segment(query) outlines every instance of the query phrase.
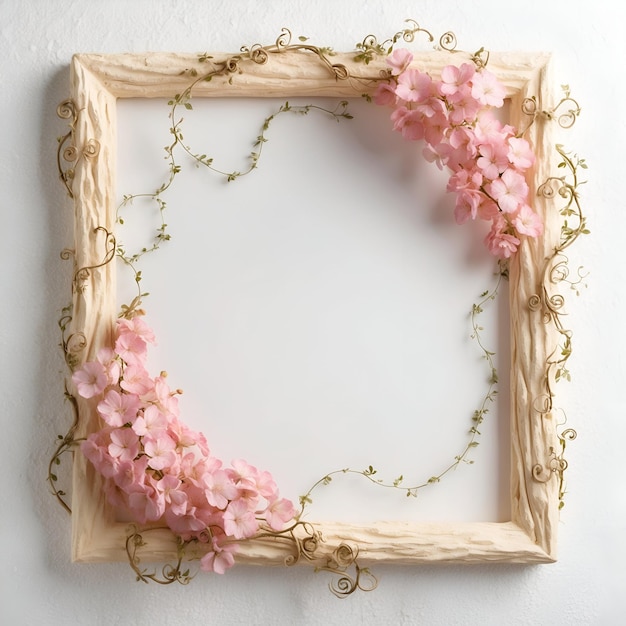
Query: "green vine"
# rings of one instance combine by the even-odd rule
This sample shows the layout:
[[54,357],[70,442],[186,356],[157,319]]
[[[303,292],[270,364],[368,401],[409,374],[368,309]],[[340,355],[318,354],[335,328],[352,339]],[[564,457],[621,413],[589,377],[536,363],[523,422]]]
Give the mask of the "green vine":
[[498,266],[497,281],[493,289],[485,291],[480,294],[479,301],[472,306],[470,316],[472,331],[470,337],[475,341],[487,364],[488,376],[488,387],[479,407],[472,413],[472,425],[468,431],[468,440],[463,449],[445,469],[425,480],[407,487],[404,473],[392,480],[386,480],[378,478],[378,470],[371,465],[362,470],[347,468],[331,471],[316,482],[312,486],[307,492],[299,497],[299,503],[301,507],[300,516],[304,513],[306,507],[313,503],[312,494],[318,487],[330,485],[334,476],[353,474],[362,476],[377,486],[403,491],[407,497],[417,497],[419,491],[431,485],[439,483],[445,475],[457,468],[462,463],[471,464],[475,462],[469,458],[471,451],[479,445],[478,439],[481,434],[479,428],[489,411],[489,406],[496,400],[497,392],[498,376],[494,361],[495,353],[484,345],[481,334],[484,329],[479,323],[479,317],[484,311],[485,306],[496,300],[502,281],[508,278],[508,268],[506,263],[500,262]]
[[141,290],[142,273],[137,268],[137,264],[142,257],[159,249],[161,245],[171,239],[165,219],[167,205],[162,195],[171,188],[181,169],[175,155],[175,149],[180,148],[193,159],[198,167],[203,166],[231,182],[249,174],[258,167],[264,144],[268,141],[267,133],[276,117],[285,113],[305,116],[312,112],[318,112],[328,115],[336,121],[354,119],[348,110],[348,101],[339,101],[333,110],[311,104],[300,106],[293,106],[287,101],[274,113],[264,119],[260,132],[253,144],[253,151],[248,154],[248,167],[243,171],[231,171],[219,168],[214,165],[214,158],[193,151],[189,145],[185,143],[182,131],[183,117],[179,117],[177,111],[181,105],[187,110],[192,110],[191,97],[191,86],[181,94],[177,94],[174,99],[169,101],[170,132],[173,137],[173,142],[164,148],[168,165],[168,178],[155,192],[124,195],[122,202],[118,207],[116,220],[118,224],[123,225],[122,210],[140,198],[147,198],[157,203],[160,223],[157,228],[151,245],[142,248],[137,252],[129,253],[123,244],[118,242],[116,246],[116,255],[132,271],[140,299],[148,295]]

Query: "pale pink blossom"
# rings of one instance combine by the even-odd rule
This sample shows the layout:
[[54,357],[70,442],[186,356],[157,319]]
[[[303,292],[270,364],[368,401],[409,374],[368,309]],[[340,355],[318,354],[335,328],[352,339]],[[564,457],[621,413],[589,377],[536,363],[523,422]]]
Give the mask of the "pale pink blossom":
[[453,65],[449,65],[443,68],[441,76],[442,85],[441,86],[441,93],[448,96],[454,94],[459,91],[460,87],[472,79],[475,73],[475,65],[464,63],[458,67]]
[[145,485],[146,477],[147,458],[142,456],[135,460],[130,460],[120,461],[118,465],[116,474],[112,477],[117,486],[127,492],[135,490],[132,488]]
[[256,483],[258,475],[258,469],[242,459],[236,459],[231,461],[232,470],[232,474],[236,483],[246,485],[244,486],[256,487]]
[[291,501],[283,498],[274,500],[270,503],[265,512],[265,519],[270,527],[276,531],[282,531],[288,522],[292,521],[296,514],[295,507]]
[[255,487],[260,495],[268,500],[274,500],[278,495],[278,488],[270,472],[266,471],[259,471],[257,470],[255,478]]
[[154,379],[154,392],[158,403],[165,413],[170,413],[177,416],[178,414],[178,400],[177,395],[183,392],[180,390],[173,392],[170,388],[166,380],[166,373],[162,371],[161,375]]
[[204,475],[205,493],[207,500],[209,504],[219,509],[225,509],[230,501],[237,498],[240,490],[233,481],[229,473],[223,470],[219,470],[214,472],[208,472]]
[[100,363],[96,361],[91,361],[83,364],[81,368],[75,371],[72,376],[72,380],[80,396],[87,399],[99,395],[105,388],[108,384],[108,378],[104,366]]
[[155,337],[154,333],[144,320],[142,316],[135,316],[131,319],[121,318],[117,320],[118,330],[118,335],[121,335],[129,333],[133,334],[141,338],[146,342],[154,344],[155,342]]
[[537,237],[541,235],[543,231],[543,223],[539,215],[533,211],[531,207],[525,204],[526,205],[522,205],[516,216],[513,218],[512,223],[517,233],[531,237]]
[[115,345],[115,351],[124,361],[130,365],[141,365],[145,360],[147,352],[147,343],[139,336],[132,333],[124,333],[117,338]]
[[438,145],[444,139],[444,133],[448,126],[448,122],[444,114],[437,114],[429,119],[425,120],[424,127],[424,138],[429,145]]
[[110,436],[111,442],[108,447],[108,451],[111,456],[117,458],[121,461],[128,460],[132,460],[139,454],[139,439],[135,433],[129,428],[119,428],[111,431]]
[[156,405],[149,405],[143,412],[143,414],[136,418],[132,425],[132,428],[137,435],[142,436],[148,435],[155,436],[166,431],[168,426],[167,418],[162,414]]
[[392,75],[398,75],[405,71],[413,60],[413,55],[409,50],[402,48],[393,51],[392,54],[387,57],[386,62],[391,68]]
[[157,432],[143,438],[144,450],[145,454],[149,456],[148,466],[156,470],[162,470],[173,464],[176,460],[175,447],[175,442],[168,435],[163,432]]
[[255,517],[254,512],[249,509],[247,504],[240,499],[230,502],[226,510],[223,515],[224,530],[226,534],[237,539],[242,539],[251,537],[258,531],[258,522]]
[[485,238],[485,243],[491,253],[498,258],[503,259],[510,258],[517,250],[520,243],[519,239],[505,231],[508,225],[504,219],[500,218],[493,221],[491,229]]
[[91,457],[93,458],[92,462],[95,468],[100,474],[106,478],[111,478],[118,474],[120,462],[118,458],[114,457],[105,449],[99,457]]
[[136,486],[134,490],[128,494],[128,503],[137,521],[141,523],[145,523],[158,520],[162,517],[165,511],[165,501],[162,494],[156,491],[153,487],[146,485]]
[[182,481],[175,476],[171,475],[165,475],[160,480],[156,481],[154,485],[156,490],[162,493],[166,504],[170,504],[169,509],[175,514],[184,515],[187,508],[188,497],[186,492],[182,490],[183,485]]
[[445,164],[446,166],[448,144],[439,143],[441,144],[434,145],[426,144],[422,151],[423,156],[425,160],[436,165],[442,171]]
[[95,465],[99,463],[103,455],[106,451],[108,443],[108,432],[101,430],[89,435],[85,441],[81,442],[80,447],[81,451],[90,462]]
[[121,371],[120,363],[115,352],[112,348],[105,347],[99,350],[95,359],[102,364],[105,370],[105,372],[108,378],[108,385],[114,385],[118,384]]
[[220,546],[216,540],[213,540],[212,550],[203,556],[200,562],[200,566],[203,571],[213,572],[217,574],[224,574],[227,569],[231,568],[234,564],[234,555],[238,548],[237,544],[227,544]]
[[136,396],[129,394],[120,393],[114,389],[109,389],[105,395],[103,400],[98,403],[97,408],[99,414],[108,425],[114,427],[118,427],[135,420],[140,403]]
[[476,73],[472,80],[472,97],[479,101],[483,105],[496,107],[498,108],[503,106],[504,100],[506,93],[504,86],[499,82],[494,74],[486,70],[483,70]]
[[121,388],[127,392],[139,396],[144,396],[152,390],[154,389],[154,383],[143,366],[139,365],[128,365],[124,370],[123,377],[120,383]]
[[396,104],[397,98],[395,91],[395,85],[385,82],[378,85],[374,94],[373,99],[375,103],[380,106],[390,106]]
[[205,457],[197,458],[192,452],[185,455],[181,461],[180,468],[180,472],[184,477],[185,481],[203,491],[205,487],[204,478],[205,474],[214,472],[221,468],[222,462],[218,459],[214,457]]
[[513,169],[509,168],[502,173],[501,177],[494,180],[487,186],[487,190],[490,195],[498,204],[503,213],[514,213],[520,205],[524,203],[528,195],[528,186],[523,176]]
[[496,118],[492,110],[488,109],[483,109],[478,114],[476,122],[473,131],[475,135],[477,143],[481,144],[485,143],[502,142],[504,131],[502,123]]
[[415,69],[411,69],[404,72],[398,77],[398,81],[396,89],[396,95],[402,100],[409,102],[421,102],[427,99],[433,94],[432,79],[427,73],[422,73]]
[[481,107],[480,102],[473,98],[471,94],[471,90],[467,86],[463,86],[451,99],[450,122],[456,126],[465,122],[473,123]]
[[529,143],[524,138],[510,137],[508,140],[509,149],[508,156],[510,163],[518,170],[524,171],[531,167],[534,164],[535,156],[530,147]]
[[207,522],[203,517],[204,515],[201,509],[188,505],[184,514],[176,514],[171,507],[166,507],[165,513],[165,517],[167,524],[172,531],[184,538],[190,538],[195,536],[207,528]]
[[417,111],[412,111],[401,105],[391,114],[391,119],[394,125],[394,130],[400,131],[404,138],[411,140],[418,140],[424,138],[424,125],[422,121],[422,115]]
[[509,165],[508,156],[508,149],[503,143],[487,143],[479,146],[479,151],[480,155],[476,161],[476,165],[482,172],[485,178],[492,180],[496,179]]

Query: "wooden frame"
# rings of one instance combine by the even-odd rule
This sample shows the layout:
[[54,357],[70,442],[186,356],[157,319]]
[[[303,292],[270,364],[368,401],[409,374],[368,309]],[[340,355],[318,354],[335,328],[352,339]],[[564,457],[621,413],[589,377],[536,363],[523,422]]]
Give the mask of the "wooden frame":
[[[543,217],[546,226],[543,238],[524,241],[510,268],[511,345],[511,520],[503,523],[379,523],[363,525],[328,524],[319,527],[330,546],[345,542],[358,545],[360,561],[404,563],[437,562],[493,562],[542,563],[556,560],[556,533],[559,516],[558,442],[555,420],[551,410],[550,358],[558,344],[556,328],[547,322],[542,306],[547,260],[551,258],[561,230],[551,201],[537,194],[538,187],[555,172],[557,156],[550,135],[552,125],[538,115],[527,136],[538,158],[529,180],[535,210]],[[75,162],[67,185],[75,201],[75,268],[91,268],[86,288],[74,288],[71,336],[81,338],[79,349],[70,345],[80,362],[92,359],[99,348],[109,342],[116,313],[114,263],[102,264],[104,243],[93,235],[100,226],[113,233],[116,209],[115,160],[117,98],[170,98],[187,87],[190,78],[183,72],[198,61],[194,55],[157,53],[114,55],[81,54],[74,57],[71,68],[71,97],[77,112],[72,137]],[[374,88],[336,79],[318,59],[304,50],[274,55],[264,65],[255,65],[233,79],[199,83],[193,97],[337,96],[354,97]],[[116,522],[103,494],[100,477],[81,454],[75,454],[73,482],[73,559],[80,562],[126,560],[127,523]],[[540,110],[549,110],[552,101],[548,54],[490,54],[489,68],[507,88],[513,126],[525,128],[531,120],[521,111],[528,98],[535,98]],[[258,564],[283,564],[289,551],[283,544],[261,539],[242,542],[236,561]],[[143,561],[176,559],[176,539],[167,531],[155,531],[142,554]],[[81,438],[97,428],[98,419],[91,402],[78,397],[79,425],[74,437]],[[447,51],[417,54],[415,64],[435,77],[451,59]],[[333,56],[333,63],[344,63],[355,77],[375,76],[383,66],[383,60],[359,65],[348,54]],[[453,62],[463,63],[469,56],[458,52]],[[217,60],[228,56],[215,54]]]

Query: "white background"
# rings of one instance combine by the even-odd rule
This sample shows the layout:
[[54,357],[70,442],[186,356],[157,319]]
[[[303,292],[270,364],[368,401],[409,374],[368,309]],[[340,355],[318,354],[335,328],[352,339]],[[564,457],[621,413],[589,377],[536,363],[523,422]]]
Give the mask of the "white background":
[[[626,586],[620,566],[626,556],[624,470],[620,445],[625,441],[622,349],[626,344],[621,324],[626,303],[621,288],[621,149],[626,140],[620,106],[626,94],[618,72],[626,51],[620,31],[625,12],[606,3],[529,2],[516,6],[493,2],[264,2],[94,2],[2,0],[0,12],[3,97],[0,103],[4,160],[0,175],[4,232],[2,249],[4,302],[0,334],[2,361],[4,483],[1,530],[3,563],[0,576],[0,614],[8,624],[602,624],[618,624],[624,608]],[[580,298],[570,298],[568,325],[574,328],[573,384],[558,388],[570,422],[580,435],[568,448],[568,492],[560,530],[560,562],[535,568],[515,566],[376,568],[381,582],[376,592],[338,601],[326,591],[326,580],[305,568],[261,570],[239,566],[223,578],[202,576],[187,588],[136,585],[125,564],[73,565],[69,562],[69,520],[49,495],[44,478],[54,436],[65,429],[70,414],[58,387],[62,368],[55,322],[68,297],[69,268],[59,260],[58,251],[71,243],[71,212],[54,167],[56,137],[66,131],[55,115],[56,105],[68,95],[68,64],[73,52],[112,52],[158,50],[237,50],[242,43],[271,42],[283,25],[337,49],[350,49],[370,31],[384,36],[400,28],[405,17],[413,17],[437,34],[449,29],[456,31],[462,49],[549,50],[556,54],[557,81],[570,83],[583,106],[583,115],[567,143],[590,162],[589,183],[582,188],[593,234],[573,252],[572,266],[583,263],[590,272],[589,287]]]

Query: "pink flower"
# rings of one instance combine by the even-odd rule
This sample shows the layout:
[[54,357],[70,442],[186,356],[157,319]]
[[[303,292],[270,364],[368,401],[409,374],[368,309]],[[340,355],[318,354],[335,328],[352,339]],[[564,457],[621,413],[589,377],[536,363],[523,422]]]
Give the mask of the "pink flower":
[[280,531],[284,529],[285,525],[295,517],[296,511],[293,504],[289,499],[281,499],[272,501],[265,511],[265,519],[270,527],[271,528],[276,531]]
[[508,147],[501,143],[494,142],[480,145],[479,149],[480,157],[476,160],[476,164],[483,174],[485,178],[492,180],[496,179],[500,173],[505,171],[509,164],[508,157]]
[[452,95],[459,91],[460,87],[472,79],[475,73],[475,67],[471,64],[465,63],[458,67],[450,65],[443,68],[441,76],[442,83],[441,88],[442,95]]
[[112,477],[116,485],[127,492],[134,491],[136,487],[142,487],[146,481],[146,474],[147,458],[143,456],[136,460],[127,460],[119,462],[116,474]]
[[448,122],[444,114],[436,114],[431,117],[424,120],[424,138],[429,145],[438,145],[443,140],[445,131],[448,127]]
[[136,316],[131,319],[122,318],[117,320],[118,330],[118,336],[129,333],[137,336],[141,338],[146,342],[154,344],[155,342],[155,336],[153,332],[141,316]]
[[424,138],[424,126],[422,122],[422,115],[417,111],[408,110],[405,106],[400,106],[391,114],[391,119],[394,125],[394,130],[401,132],[404,138],[412,140],[418,140]]
[[541,219],[538,214],[534,212],[530,206],[524,204],[512,221],[513,225],[518,233],[524,235],[531,237],[537,237],[541,235],[543,231],[543,224]]
[[483,70],[475,74],[472,80],[472,97],[479,101],[483,105],[496,107],[498,108],[503,106],[504,100],[506,93],[504,86],[499,82],[493,73]]
[[108,384],[108,378],[104,366],[100,363],[96,361],[91,361],[83,364],[81,368],[75,371],[72,376],[72,380],[80,396],[87,399],[99,395],[105,388]]
[[514,213],[521,204],[525,203],[528,195],[528,186],[523,176],[511,168],[504,170],[500,178],[496,178],[491,184],[487,186],[487,191],[498,204],[503,213]]
[[190,538],[205,530],[207,526],[207,522],[203,517],[202,510],[192,506],[187,506],[186,510],[184,514],[177,514],[171,507],[165,509],[165,517],[168,527],[174,532],[180,536]]
[[132,460],[139,454],[139,439],[135,433],[129,428],[120,428],[111,431],[110,436],[111,442],[108,447],[108,451],[111,457],[117,458],[121,461]]
[[239,494],[239,490],[227,472],[223,470],[218,470],[214,472],[207,472],[204,476],[204,483],[206,487],[205,492],[206,497],[209,504],[219,509],[225,509],[230,501],[236,499]]
[[194,453],[190,452],[182,458],[180,466],[180,472],[185,482],[195,486],[202,490],[205,488],[204,477],[206,473],[210,473],[219,470],[222,464],[220,460],[213,457],[202,457],[198,459]]
[[115,350],[126,363],[133,365],[139,365],[143,363],[147,354],[147,343],[140,337],[132,333],[124,333],[119,336],[115,344]]
[[218,544],[217,540],[213,539],[213,549],[204,556],[200,562],[200,566],[203,571],[213,572],[219,574],[224,574],[226,570],[234,565],[234,555],[238,548],[237,544],[226,544],[222,546]]
[[142,436],[148,435],[153,436],[157,436],[162,433],[165,433],[168,425],[166,417],[161,413],[156,405],[149,405],[144,411],[142,416],[137,417],[137,418],[132,425],[132,428],[137,435]]
[[139,401],[135,396],[127,394],[121,394],[114,389],[110,389],[106,394],[103,400],[99,402],[97,409],[99,414],[108,425],[114,427],[119,427],[134,420],[140,405]]
[[232,471],[234,479],[237,484],[242,484],[246,486],[255,487],[258,475],[258,469],[242,459],[236,459],[231,461]]
[[103,455],[107,448],[101,444],[99,440],[102,431],[90,434],[87,439],[80,444],[81,451],[88,460],[95,466],[101,462]]
[[492,254],[498,258],[503,259],[511,257],[517,250],[521,240],[503,231],[508,226],[505,219],[498,215],[493,223],[490,231],[485,238],[485,243]]
[[432,86],[432,78],[426,73],[422,73],[415,69],[410,69],[401,74],[398,78],[398,83],[396,89],[396,95],[401,99],[407,102],[422,102],[429,98],[433,93]]
[[129,393],[134,394],[138,396],[142,396],[154,389],[154,383],[143,366],[139,365],[129,365],[124,370],[123,377],[120,383],[120,387]]
[[405,71],[412,61],[413,57],[412,53],[406,49],[395,49],[391,55],[387,57],[386,62],[391,68],[393,75],[398,75]]
[[373,99],[376,104],[382,106],[390,106],[395,104],[397,99],[395,92],[395,84],[385,82],[379,84],[374,94]]
[[476,124],[474,128],[477,143],[481,144],[486,143],[501,142],[503,134],[503,127],[501,122],[497,119],[492,111],[488,109],[485,109],[478,113]]
[[237,539],[242,539],[251,537],[258,531],[258,523],[255,517],[254,512],[249,509],[245,501],[240,499],[230,502],[223,516],[223,527],[226,534]]
[[278,497],[278,488],[270,472],[266,471],[257,471],[256,476],[255,485],[256,489],[260,495],[268,500],[272,500]]
[[138,522],[143,523],[160,519],[163,515],[165,511],[165,501],[162,494],[158,493],[154,488],[147,485],[137,486],[135,490],[128,494],[128,500],[129,506]]
[[174,464],[176,460],[175,448],[175,444],[171,437],[162,432],[143,438],[145,454],[149,456],[148,466],[156,470],[163,470]]
[[529,143],[524,138],[510,137],[508,140],[509,148],[508,157],[510,162],[516,169],[524,171],[532,166],[535,160],[535,156],[530,147]]
[[166,475],[155,483],[155,489],[162,494],[166,503],[170,505],[169,508],[174,514],[180,515],[184,515],[187,508],[188,496],[182,489],[183,482],[175,476],[170,475]]
[[470,88],[464,84],[454,96],[449,96],[451,107],[449,116],[452,124],[458,125],[464,122],[473,123],[481,107],[481,103],[472,97]]
[[103,348],[98,351],[96,359],[103,365],[107,376],[109,385],[115,385],[118,383],[121,371],[120,363],[114,350],[110,348]]

